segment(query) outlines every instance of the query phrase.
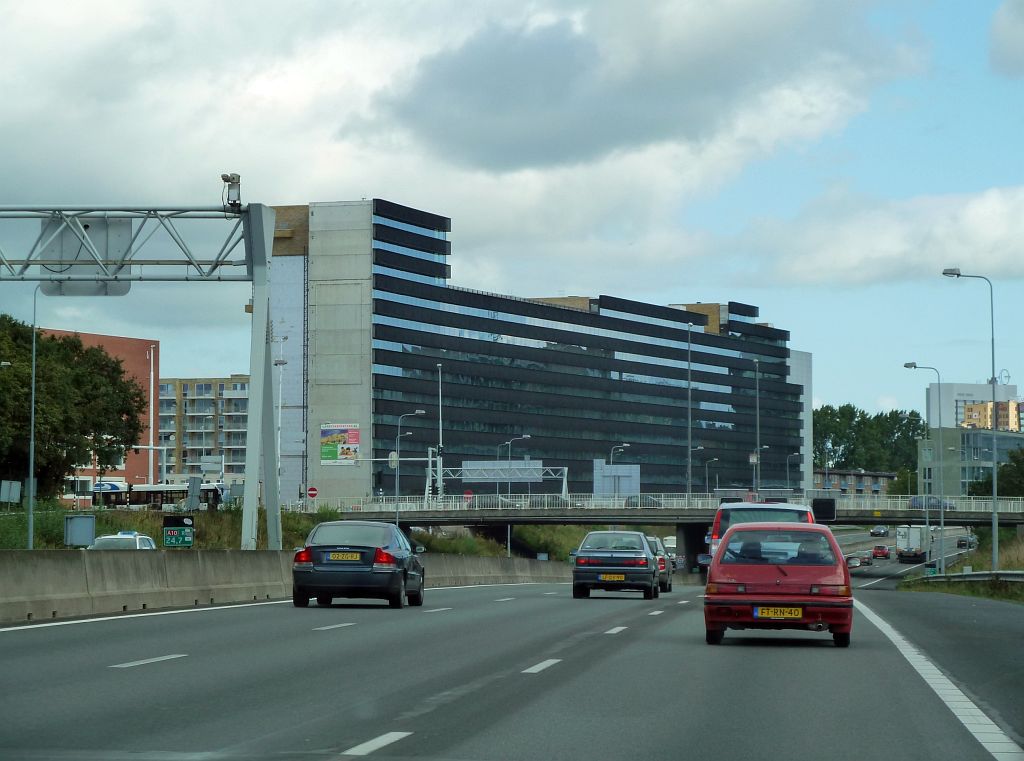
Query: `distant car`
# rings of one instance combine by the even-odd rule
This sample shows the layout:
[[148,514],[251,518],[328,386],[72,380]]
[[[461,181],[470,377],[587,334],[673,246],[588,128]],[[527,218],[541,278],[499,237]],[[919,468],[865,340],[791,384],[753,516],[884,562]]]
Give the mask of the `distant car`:
[[873,537],[885,537],[889,536],[889,526],[879,525],[870,529],[869,535]]
[[97,537],[92,544],[86,548],[90,550],[157,550],[156,544],[153,539],[136,531],[121,531],[116,534]]
[[855,554],[860,560],[862,565],[873,565],[873,551],[869,550],[862,550],[864,551],[859,551]]
[[911,497],[908,501],[908,507],[911,509],[917,509],[938,510],[941,502],[943,511],[956,511],[956,506],[954,501],[947,499],[940,500],[938,496],[930,495],[926,497],[918,496]]
[[709,568],[704,598],[706,641],[709,645],[720,645],[727,629],[792,629],[831,632],[836,647],[849,647],[853,620],[853,603],[849,568],[860,564],[856,556],[847,561],[829,528],[818,524],[796,523],[752,523],[735,525],[726,532]]
[[976,536],[972,534],[964,536],[957,537],[957,548],[962,549],[975,549],[978,545],[978,541]]
[[391,608],[403,608],[406,602],[414,606],[422,606],[424,598],[425,576],[423,565],[418,556],[425,549],[420,546],[413,547],[400,529],[392,523],[347,520],[323,522],[312,528],[303,548],[296,551],[293,561],[293,603],[295,607],[306,607],[313,596],[319,606],[329,606],[335,597],[387,599]]
[[873,558],[878,559],[890,559],[891,556],[889,547],[886,545],[875,545],[871,552]]
[[759,522],[780,522],[815,523],[812,507],[793,503],[766,503],[736,502],[721,504],[718,508],[711,529],[707,534],[708,554],[698,555],[698,563],[704,571],[716,553],[722,538],[730,526],[742,523]]
[[659,537],[653,536],[646,536],[652,551],[655,553],[658,569],[658,583],[660,592],[671,592],[674,567],[673,560],[666,550],[662,541]]
[[610,591],[630,590],[643,592],[644,599],[653,599],[659,596],[659,573],[657,559],[645,535],[637,531],[604,531],[590,531],[572,554],[572,591],[574,599],[587,598],[594,589]]

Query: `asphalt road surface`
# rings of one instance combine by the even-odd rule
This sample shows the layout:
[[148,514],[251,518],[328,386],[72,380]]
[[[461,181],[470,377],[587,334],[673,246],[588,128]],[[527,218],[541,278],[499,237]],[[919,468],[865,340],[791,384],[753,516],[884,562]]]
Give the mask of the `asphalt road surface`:
[[[828,633],[728,632],[721,647],[704,644],[700,586],[682,586],[649,602],[636,593],[594,593],[589,600],[573,600],[569,585],[515,585],[428,590],[424,607],[392,610],[384,602],[337,602],[329,608],[294,609],[290,603],[259,604],[0,629],[0,759],[207,761],[214,759],[334,759],[368,755],[378,759],[430,759],[438,761],[677,759],[958,759],[1024,759],[1024,754],[997,756],[979,742],[977,728],[995,752],[1017,753],[1024,731],[1020,642],[1024,640],[1024,607],[948,596],[858,589],[852,647],[836,649]],[[908,658],[886,630],[891,629],[920,651]],[[939,695],[964,694],[951,710]]]

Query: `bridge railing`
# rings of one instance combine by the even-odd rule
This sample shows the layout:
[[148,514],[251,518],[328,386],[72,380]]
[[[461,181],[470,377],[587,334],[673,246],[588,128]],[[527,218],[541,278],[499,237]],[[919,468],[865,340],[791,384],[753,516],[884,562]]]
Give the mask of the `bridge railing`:
[[[706,511],[714,510],[721,502],[720,496],[708,494],[651,493],[647,494],[611,497],[588,494],[571,494],[566,497],[553,494],[512,494],[450,495],[440,498],[416,496],[400,497],[385,496],[351,500],[329,500],[321,498],[312,503],[303,504],[299,509],[310,512],[320,508],[335,509],[345,513],[378,512],[466,511],[525,510],[553,511],[654,509]],[[934,496],[914,495],[843,495],[820,490],[796,497],[790,497],[790,501],[808,504],[816,497],[831,497],[837,499],[837,513],[874,511],[881,515],[911,511],[925,513],[921,505],[928,504],[928,515],[937,520],[939,512]],[[945,497],[946,516],[960,512],[991,512],[992,498],[978,497]],[[998,513],[1024,514],[1024,498],[1000,498],[997,503]]]

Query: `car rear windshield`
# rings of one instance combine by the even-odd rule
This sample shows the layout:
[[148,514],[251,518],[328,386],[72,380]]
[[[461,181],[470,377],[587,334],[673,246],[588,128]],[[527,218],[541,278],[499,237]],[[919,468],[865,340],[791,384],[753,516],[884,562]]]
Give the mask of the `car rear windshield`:
[[96,539],[91,548],[94,549],[105,549],[109,550],[126,549],[136,549],[136,537],[101,537]]
[[309,540],[310,545],[343,545],[377,547],[386,547],[390,545],[391,539],[391,533],[389,528],[377,526],[355,525],[324,525],[315,529]]
[[769,531],[758,530],[754,531],[738,531],[732,535],[724,553],[721,554],[721,563],[726,564],[828,565],[836,565],[836,557],[826,536],[817,532],[807,532]]
[[584,540],[580,549],[585,550],[642,550],[644,539],[641,535],[635,533],[615,532],[590,533]]
[[759,522],[808,522],[806,511],[771,507],[745,507],[722,510],[721,520],[719,529],[721,537],[730,525]]

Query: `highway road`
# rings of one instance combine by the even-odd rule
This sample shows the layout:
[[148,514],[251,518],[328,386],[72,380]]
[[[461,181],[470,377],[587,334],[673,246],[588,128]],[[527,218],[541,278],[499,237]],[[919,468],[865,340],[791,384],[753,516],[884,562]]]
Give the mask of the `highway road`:
[[[787,759],[1024,759],[1024,755],[995,756],[967,727],[986,728],[985,742],[1023,741],[1024,703],[1019,642],[1024,641],[1024,617],[1020,606],[939,595],[859,590],[852,647],[836,649],[827,633],[729,632],[722,647],[704,645],[700,585],[682,586],[649,602],[634,593],[595,593],[589,600],[573,600],[568,584],[429,589],[424,607],[392,610],[383,603],[353,601],[302,610],[277,602],[0,629],[0,759],[209,761],[213,759],[328,759],[358,757],[479,761],[558,759],[587,761],[642,758]],[[885,631],[892,627],[921,651],[910,662]],[[928,682],[944,676],[936,685],[945,696],[966,693],[954,701],[960,720]],[[977,666],[983,660],[1002,665],[1002,676]],[[990,748],[1015,753],[1013,743]]]

